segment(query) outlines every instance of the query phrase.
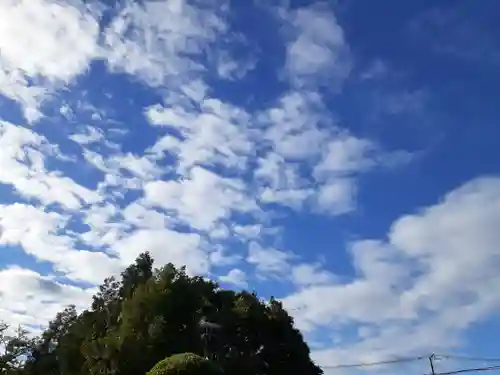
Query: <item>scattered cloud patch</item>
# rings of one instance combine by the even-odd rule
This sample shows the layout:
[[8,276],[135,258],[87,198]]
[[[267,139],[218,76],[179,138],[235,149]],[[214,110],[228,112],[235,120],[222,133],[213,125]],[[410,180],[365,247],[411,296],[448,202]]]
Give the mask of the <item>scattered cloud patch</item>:
[[326,284],[330,284],[335,280],[335,276],[330,272],[324,269],[318,264],[305,264],[300,264],[294,267],[292,271],[292,276],[293,282],[297,285],[302,286],[306,286]]
[[[40,326],[44,325],[66,306],[70,304],[76,304],[79,309],[83,308],[90,303],[93,290],[87,290],[54,281],[51,277],[43,276],[36,272],[16,266],[10,266],[0,270],[0,299],[1,303],[0,314],[0,320],[7,321],[14,326],[18,325],[25,326]],[[33,315],[29,312],[37,312]]]
[[342,28],[338,23],[334,14],[326,4],[318,4],[294,10],[282,9],[280,13],[284,20],[290,24],[285,27],[288,41],[286,49],[286,63],[285,70],[292,83],[298,87],[306,87],[312,84],[337,87],[349,74],[351,67],[349,48]]
[[144,202],[152,206],[161,207],[165,210],[176,213],[181,221],[201,230],[210,230],[221,220],[229,217],[233,211],[249,212],[257,208],[251,201],[247,199],[244,192],[244,187],[239,181],[223,178],[214,173],[200,167],[194,167],[190,173],[190,177],[178,182],[170,181],[155,181],[147,184],[144,189],[145,193]]
[[41,115],[39,108],[45,98],[59,87],[68,83],[86,70],[90,61],[99,55],[99,49],[96,42],[99,30],[95,12],[91,9],[78,2],[62,3],[43,0],[21,1],[7,0],[0,5],[0,51],[0,92],[7,97],[20,102],[28,119],[37,120]]
[[[447,194],[442,201],[417,213],[404,216],[395,221],[388,232],[388,240],[358,240],[351,245],[351,253],[358,275],[348,283],[332,282],[326,285],[312,285],[285,298],[285,305],[295,312],[296,321],[306,331],[319,329],[324,330],[331,324],[347,326],[374,326],[377,330],[367,338],[361,335],[355,344],[339,345],[334,348],[317,352],[316,357],[320,363],[330,364],[363,358],[381,359],[401,355],[411,355],[429,350],[439,350],[461,344],[461,332],[479,319],[495,311],[500,303],[500,295],[494,285],[499,281],[495,271],[500,261],[500,255],[497,244],[499,240],[495,224],[500,218],[500,180],[496,178],[481,178],[472,181]],[[407,337],[414,338],[408,342]]]
[[272,276],[283,276],[288,270],[290,264],[289,263],[291,259],[291,255],[283,251],[272,248],[266,248],[255,242],[250,242],[248,248],[248,256],[246,260],[250,264],[255,265],[258,274],[263,277]]
[[247,288],[248,286],[247,276],[246,276],[245,272],[241,270],[236,268],[229,271],[230,272],[226,275],[218,277],[220,281],[227,283],[232,284],[238,287]]
[[12,185],[22,197],[37,199],[41,204],[58,204],[68,209],[78,209],[84,204],[98,202],[101,198],[98,193],[76,183],[71,179],[61,175],[56,171],[47,171],[45,164],[46,155],[58,155],[58,148],[48,142],[46,138],[28,129],[6,122],[0,122],[0,163],[1,167],[0,178],[1,183]]
[[155,87],[159,87],[170,80],[175,80],[205,70],[204,66],[195,59],[227,28],[225,22],[219,15],[224,7],[220,7],[220,2],[215,2],[213,7],[204,8],[189,4],[184,1],[157,1],[143,3],[129,2],[103,33],[103,44],[104,54],[111,69],[115,71],[121,71],[139,78],[149,85]]

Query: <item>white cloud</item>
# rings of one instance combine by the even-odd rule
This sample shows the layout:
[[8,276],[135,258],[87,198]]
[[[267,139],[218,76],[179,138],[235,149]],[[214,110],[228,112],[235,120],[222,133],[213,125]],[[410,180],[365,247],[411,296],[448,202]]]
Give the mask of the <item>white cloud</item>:
[[256,224],[252,225],[234,225],[233,227],[233,231],[244,239],[254,239],[258,237],[264,230],[263,225],[261,224]]
[[387,167],[399,164],[404,159],[397,154],[391,153],[383,154],[377,145],[366,139],[359,138],[343,130],[331,119],[333,115],[326,109],[317,93],[309,91],[292,91],[281,96],[277,104],[257,116],[264,129],[264,140],[270,141],[269,151],[259,158],[254,173],[255,178],[264,186],[260,191],[259,199],[264,203],[276,203],[298,210],[308,207],[319,213],[334,215],[341,215],[352,211],[356,206],[357,176],[375,166]]
[[30,86],[25,76],[18,71],[8,71],[0,67],[0,93],[4,96],[20,103],[23,109],[24,115],[29,124],[36,121],[43,116],[39,109],[40,104],[48,97],[48,90],[42,87]]
[[162,172],[159,166],[152,160],[146,156],[139,156],[129,153],[124,155],[117,155],[109,159],[110,162],[115,165],[115,168],[122,169],[126,170],[136,177],[146,181],[153,179],[159,176]]
[[223,276],[219,276],[219,280],[223,282],[232,284],[239,287],[246,288],[248,285],[247,276],[245,272],[239,269],[235,268],[235,269],[230,270],[228,274]]
[[258,274],[263,277],[284,275],[290,267],[290,262],[293,257],[292,255],[283,251],[269,247],[263,247],[258,243],[253,241],[248,244],[248,255],[246,259],[247,262],[255,266]]
[[324,365],[366,358],[377,359],[398,355],[413,354],[448,348],[459,344],[461,335],[472,323],[484,318],[500,306],[500,294],[496,286],[500,280],[497,271],[500,264],[500,252],[497,245],[500,239],[496,224],[500,219],[500,178],[481,178],[472,181],[447,194],[441,202],[418,213],[405,216],[395,221],[389,233],[387,242],[375,240],[354,242],[352,246],[353,261],[358,273],[351,282],[308,287],[286,298],[284,304],[293,311],[299,325],[306,330],[324,329],[332,322],[342,326],[373,326],[372,334],[368,337],[359,337],[357,342],[341,342],[335,348],[317,352],[316,359]]
[[311,189],[295,189],[277,190],[269,188],[264,188],[260,195],[260,201],[263,203],[273,203],[282,205],[293,209],[299,211],[303,208],[306,200],[311,197],[315,192]]
[[108,276],[117,272],[121,266],[116,260],[112,259],[102,252],[94,252],[75,249],[76,245],[74,239],[63,234],[69,218],[55,212],[46,212],[42,209],[19,203],[9,205],[0,205],[0,245],[18,245],[28,254],[39,260],[52,263],[55,269],[63,273],[71,279],[85,281],[99,284]]
[[300,188],[305,185],[305,181],[300,177],[299,168],[299,164],[288,163],[278,153],[269,152],[266,156],[259,158],[257,162],[257,166],[254,172],[255,178],[262,184],[276,190],[284,190]]
[[124,219],[127,224],[133,225],[139,228],[150,229],[161,229],[166,228],[171,221],[172,221],[170,217],[162,213],[152,209],[149,209],[138,203],[135,202],[130,204],[122,210],[122,214]]
[[[298,210],[310,206],[318,212],[327,212],[333,215],[343,214],[353,209],[356,188],[354,180],[344,178],[345,171],[360,170],[366,163],[366,156],[370,143],[337,130],[317,93],[293,91],[282,96],[276,106],[265,111],[258,116],[259,121],[266,126],[264,139],[270,141],[273,149],[258,160],[258,165],[254,172],[255,178],[266,186],[260,191],[260,200],[265,203],[277,203]],[[318,187],[316,182],[321,183]]]
[[39,75],[52,79],[59,79],[67,81],[83,71],[87,66],[88,62],[96,55],[96,46],[95,41],[98,31],[98,24],[89,12],[72,6],[43,0],[16,1],[12,0],[2,1],[1,9],[0,30],[0,44],[2,51],[1,60],[3,66],[12,69],[18,69],[28,76],[35,77]]
[[245,195],[245,187],[241,181],[222,177],[203,168],[195,167],[191,171],[189,177],[179,181],[160,181],[150,182],[145,185],[144,203],[150,205],[162,208],[168,212],[176,215],[181,221],[190,225],[194,228],[205,231],[210,230],[221,220],[228,219],[233,211],[250,212],[257,209],[254,202]]
[[[89,230],[79,235],[80,239],[92,246],[109,248],[109,252],[118,257],[116,261],[119,267],[124,267],[133,262],[139,253],[146,251],[150,252],[158,265],[171,262],[179,266],[186,265],[188,270],[191,274],[204,275],[208,273],[212,263],[224,260],[213,258],[209,253],[200,235],[188,232],[180,232],[169,228],[173,221],[171,217],[141,205],[139,200],[130,204],[120,211],[114,205],[95,206],[86,212],[84,222],[90,226]],[[122,216],[117,220],[117,215]]]
[[71,179],[54,171],[47,171],[45,164],[46,154],[60,156],[56,147],[47,142],[45,138],[28,129],[5,122],[0,121],[0,182],[12,185],[21,196],[38,199],[44,204],[58,203],[69,209],[77,209],[83,204],[93,203],[102,200],[98,193],[76,183]]
[[215,246],[215,251],[210,252],[210,255],[209,255],[211,263],[216,266],[233,266],[242,262],[243,257],[240,254],[229,251],[231,250],[219,245],[220,246]]
[[213,9],[201,9],[182,0],[166,1],[159,1],[142,3],[130,2],[112,22],[104,34],[104,42],[105,56],[111,69],[124,72],[140,78],[150,86],[160,86],[169,80],[186,78],[193,72],[198,72],[205,69],[202,64],[196,63],[193,57],[200,54],[226,27],[224,21],[218,16],[216,11],[222,9],[216,5]]
[[209,235],[211,239],[219,240],[226,239],[231,235],[230,231],[227,225],[222,223],[221,223],[215,227],[208,235]]
[[20,101],[25,107],[25,112],[33,121],[39,117],[38,108],[49,92],[60,85],[64,85],[86,70],[89,62],[98,55],[99,51],[96,42],[99,27],[94,13],[88,8],[44,0],[5,0],[0,5],[0,49],[2,53],[0,57],[0,92],[12,99]]
[[144,251],[149,251],[159,266],[171,262],[177,265],[185,265],[189,273],[200,275],[205,275],[209,270],[210,265],[208,252],[203,249],[203,245],[200,236],[193,233],[182,233],[164,228],[154,230],[140,229],[114,243],[112,249],[120,258],[124,266],[133,263],[138,254]]
[[[93,59],[104,59],[112,71],[125,72],[139,78],[147,84],[158,87],[165,82],[187,77],[205,70],[204,66],[192,60],[195,55],[201,55],[204,49],[226,30],[225,22],[216,14],[224,12],[221,4],[214,4],[214,8],[199,8],[182,0],[147,2],[143,5],[130,1],[111,22],[100,39],[98,20],[100,13],[97,7],[91,7],[76,0],[63,3],[46,0],[5,0],[0,6],[0,48],[2,52],[0,59],[0,93],[21,103],[28,121],[38,120],[42,115],[39,109],[42,103],[56,90],[68,84],[76,77],[85,72]],[[235,72],[234,66],[230,69],[226,66],[223,70]]]
[[315,198],[316,199],[314,208],[317,212],[332,215],[339,215],[347,213],[355,209],[355,205],[356,186],[352,179],[348,178],[338,178],[336,179],[332,179],[319,186]]
[[99,142],[104,140],[105,135],[100,129],[90,126],[85,127],[85,132],[77,133],[70,136],[69,138],[78,143],[82,145],[86,145]]
[[90,303],[93,290],[80,288],[60,283],[47,276],[43,276],[33,271],[16,266],[11,266],[0,270],[0,321],[7,321],[11,326],[22,325],[30,325],[35,326],[44,325],[66,306],[70,304],[76,304],[79,309],[86,307]]
[[303,263],[296,266],[292,268],[292,280],[296,285],[301,286],[306,286],[324,284],[328,284],[334,281],[335,277],[334,275],[317,264],[311,264]]
[[83,214],[82,223],[88,226],[88,230],[77,234],[79,240],[89,246],[94,248],[107,247],[111,245],[124,236],[126,231],[134,224],[138,216],[143,220],[142,223],[149,223],[151,220],[138,213],[131,214],[127,206],[124,210],[122,214],[124,221],[118,221],[117,217],[119,213],[118,207],[110,203],[104,203],[106,204],[94,205],[85,210]]
[[232,57],[229,53],[222,51],[217,58],[217,62],[216,66],[218,75],[222,78],[228,80],[235,80],[242,79],[246,74],[254,69],[258,61],[254,58],[248,58],[242,61],[237,60]]
[[258,118],[260,122],[267,126],[265,133],[264,138],[272,143],[274,149],[282,156],[286,159],[297,160],[303,160],[314,156],[321,151],[324,140],[328,138],[329,134],[321,130],[319,126],[330,122],[320,97],[317,93],[305,91],[293,91],[284,94],[279,100],[277,104],[260,114]]
[[[146,154],[140,155],[129,153],[125,154],[116,152],[116,148],[111,145],[112,154],[105,154],[89,150],[88,148],[83,147],[83,158],[89,165],[104,173],[104,178],[98,184],[97,190],[99,194],[109,199],[114,198],[123,199],[124,193],[129,190],[141,190],[146,182],[158,179],[164,173],[168,172],[168,168],[162,168],[157,164],[157,159],[154,155]],[[104,142],[104,145],[109,146],[108,142]]]
[[287,36],[290,40],[287,46],[285,70],[293,84],[298,87],[322,85],[335,88],[348,76],[351,66],[348,47],[345,41],[343,29],[338,23],[334,14],[327,6],[317,4],[312,6],[292,10],[282,10],[281,15],[289,24],[289,31]]
[[340,135],[329,141],[321,161],[314,169],[314,174],[317,179],[327,178],[330,176],[337,176],[360,171],[370,167],[374,164],[370,157],[374,154],[375,148],[374,144],[367,140],[354,137],[350,135]]
[[183,104],[184,94],[176,104],[167,107],[155,106],[150,108],[147,113],[152,125],[175,127],[180,133],[182,140],[169,134],[158,140],[151,150],[156,153],[170,152],[178,158],[178,168],[180,172],[184,173],[194,166],[201,164],[219,164],[226,167],[243,169],[246,165],[247,155],[253,152],[252,145],[246,132],[246,127],[249,121],[249,116],[245,111],[216,99],[208,98],[203,98],[199,87],[194,87],[195,92],[190,94],[195,96],[199,101],[194,108]]

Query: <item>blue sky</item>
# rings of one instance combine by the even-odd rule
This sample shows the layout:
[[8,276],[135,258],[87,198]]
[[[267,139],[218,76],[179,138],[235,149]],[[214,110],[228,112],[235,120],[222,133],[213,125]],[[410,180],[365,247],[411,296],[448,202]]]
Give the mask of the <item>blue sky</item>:
[[0,3],[0,319],[30,327],[45,323],[68,302],[86,307],[97,283],[131,263],[139,253],[148,249],[160,264],[171,261],[188,267],[189,272],[217,279],[225,287],[254,289],[261,295],[281,298],[310,342],[315,360],[322,366],[430,353],[460,352],[494,357],[493,337],[498,334],[500,243],[500,161],[499,95],[500,37],[499,6],[495,0],[468,1],[292,2],[236,1],[120,1],[111,7],[108,2],[9,0]]

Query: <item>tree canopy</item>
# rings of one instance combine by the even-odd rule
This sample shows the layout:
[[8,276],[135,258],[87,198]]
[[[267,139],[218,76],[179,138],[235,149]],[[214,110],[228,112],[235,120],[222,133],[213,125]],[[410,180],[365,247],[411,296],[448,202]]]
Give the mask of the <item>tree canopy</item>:
[[211,358],[225,374],[252,375],[287,375],[294,373],[317,375],[322,374],[322,370],[311,361],[308,347],[298,329],[294,328],[293,321],[280,302],[272,298],[266,302],[261,301],[254,292],[223,290],[213,281],[187,275],[184,267],[179,269],[170,263],[158,269],[153,269],[153,260],[148,253],[143,253],[116,279],[112,277],[105,280],[94,297],[89,309],[78,313],[72,305],[58,313],[39,337],[29,340],[23,331],[10,339],[10,353],[0,356],[0,370],[13,374],[38,375],[92,375],[97,374],[130,375],[145,374],[166,357],[181,353],[192,353]]
[[214,363],[198,355],[191,353],[182,353],[173,355],[157,363],[146,375],[223,375],[222,370]]

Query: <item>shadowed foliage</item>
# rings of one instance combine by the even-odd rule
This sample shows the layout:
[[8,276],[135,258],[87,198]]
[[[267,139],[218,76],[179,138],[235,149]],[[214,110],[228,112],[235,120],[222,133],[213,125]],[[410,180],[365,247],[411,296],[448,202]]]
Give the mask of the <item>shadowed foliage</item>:
[[[323,371],[311,361],[307,344],[280,302],[274,299],[263,302],[255,294],[244,291],[238,292],[220,289],[213,281],[187,275],[184,268],[178,269],[171,264],[153,270],[153,260],[147,252],[139,256],[135,262],[123,271],[119,279],[109,278],[101,285],[88,310],[77,312],[72,305],[56,315],[41,335],[33,340],[27,340],[22,331],[9,348],[9,352],[0,359],[0,363],[6,374],[43,375],[130,375],[145,374],[161,361],[155,369],[168,368],[172,362],[181,363],[184,358],[186,368],[195,365],[188,361],[196,361],[194,354],[210,357],[225,374],[252,375],[286,375],[299,373],[303,375],[320,375]],[[189,355],[173,356],[180,353],[194,353]],[[199,324],[208,321],[208,326]]]

